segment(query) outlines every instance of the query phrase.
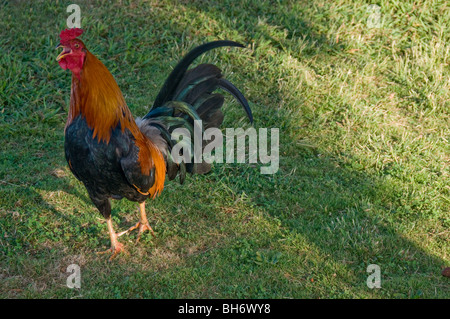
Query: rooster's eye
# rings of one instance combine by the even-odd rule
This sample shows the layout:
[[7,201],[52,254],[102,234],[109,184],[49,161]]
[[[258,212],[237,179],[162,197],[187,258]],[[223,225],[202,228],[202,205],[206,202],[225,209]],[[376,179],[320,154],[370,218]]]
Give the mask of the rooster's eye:
[[74,46],[75,48],[79,48],[79,44],[75,44]]

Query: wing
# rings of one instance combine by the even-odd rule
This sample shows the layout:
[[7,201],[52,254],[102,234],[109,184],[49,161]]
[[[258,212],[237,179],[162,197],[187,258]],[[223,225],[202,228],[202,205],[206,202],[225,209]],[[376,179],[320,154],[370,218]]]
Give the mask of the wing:
[[160,135],[160,131],[154,128],[150,132],[146,132],[148,135],[141,131],[141,127],[137,126],[138,131],[133,134],[130,145],[130,152],[121,158],[120,163],[125,176],[127,180],[140,194],[154,197],[163,190],[166,171],[166,165],[165,160],[167,149],[167,145],[165,141]]
[[124,174],[127,180],[137,191],[143,195],[150,195],[149,190],[154,185],[155,181],[155,169],[154,165],[150,170],[150,173],[147,175],[142,173],[141,165],[140,165],[138,156],[139,148],[133,143],[130,148],[130,152],[126,156],[121,158],[120,163]]

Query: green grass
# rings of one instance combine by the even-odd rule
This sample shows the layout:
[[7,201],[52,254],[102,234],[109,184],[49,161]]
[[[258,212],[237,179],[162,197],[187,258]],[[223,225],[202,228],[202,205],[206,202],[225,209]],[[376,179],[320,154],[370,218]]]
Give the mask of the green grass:
[[[196,62],[214,62],[247,97],[254,112],[255,128],[280,128],[280,170],[274,175],[260,175],[260,165],[216,164],[208,176],[189,176],[184,185],[168,182],[162,196],[147,203],[150,221],[158,236],[154,239],[148,234],[135,246],[136,233],[122,239],[128,252],[109,262],[107,256],[94,253],[110,247],[105,223],[90,201],[84,188],[70,173],[64,158],[64,127],[70,92],[70,74],[58,67],[55,48],[60,30],[66,27],[66,8],[72,1],[0,2],[0,269],[0,298],[450,298],[449,279],[441,276],[441,269],[450,265],[449,144],[450,58],[449,33],[450,9],[447,1],[380,1],[382,24],[380,28],[367,28],[369,2],[361,1],[123,1],[119,4],[79,1],[85,33],[82,38],[90,50],[105,63],[117,80],[135,117],[144,115],[169,71],[189,49],[208,40],[231,39],[247,44],[247,49],[216,49]],[[118,230],[127,228],[138,219],[137,204],[125,200],[113,202],[113,220]],[[243,110],[228,97],[224,127],[248,127]],[[82,288],[73,290],[66,287],[66,267],[74,262],[81,266]],[[378,264],[381,269],[381,289],[369,289],[366,284],[368,264]]]

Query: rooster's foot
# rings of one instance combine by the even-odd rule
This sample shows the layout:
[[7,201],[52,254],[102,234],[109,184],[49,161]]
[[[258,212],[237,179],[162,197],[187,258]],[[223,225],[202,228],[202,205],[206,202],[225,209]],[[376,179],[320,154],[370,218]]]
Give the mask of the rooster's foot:
[[109,261],[112,261],[118,254],[122,252],[126,252],[123,244],[117,241],[111,246],[111,248],[105,251],[97,252],[97,254],[101,254],[112,253],[112,254],[109,259]]
[[147,231],[146,230],[150,231],[153,236],[155,237],[155,234],[148,222],[142,222],[140,221],[133,226],[129,228],[129,229],[122,232],[118,233],[118,236],[121,236],[127,234],[133,230],[137,228],[139,228],[138,235],[136,242],[136,243],[139,242],[141,236],[143,232]]

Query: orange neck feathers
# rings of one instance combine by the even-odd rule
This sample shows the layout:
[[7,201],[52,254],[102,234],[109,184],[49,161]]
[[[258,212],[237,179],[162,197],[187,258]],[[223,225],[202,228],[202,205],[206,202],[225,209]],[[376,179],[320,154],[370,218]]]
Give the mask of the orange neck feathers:
[[93,137],[100,141],[109,142],[111,132],[120,122],[122,130],[131,125],[134,121],[121,92],[115,80],[104,64],[87,50],[85,60],[82,71],[79,78],[74,73],[72,76],[72,83],[70,107],[68,119],[66,126],[70,124],[73,119],[80,114],[85,118],[89,127],[93,129]]
[[98,139],[99,142],[104,142],[108,144],[110,139],[112,130],[118,127],[119,123],[123,133],[127,129],[131,132],[135,139],[135,143],[139,150],[138,160],[140,165],[142,174],[149,175],[152,168],[155,167],[155,182],[148,192],[151,197],[154,197],[161,192],[164,186],[165,172],[165,164],[163,156],[155,144],[143,135],[136,124],[134,119],[114,78],[103,63],[87,50],[82,72],[79,77],[74,74],[72,76],[72,81],[70,107],[66,127],[80,114],[84,117],[88,125],[93,131],[93,137]]

